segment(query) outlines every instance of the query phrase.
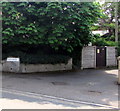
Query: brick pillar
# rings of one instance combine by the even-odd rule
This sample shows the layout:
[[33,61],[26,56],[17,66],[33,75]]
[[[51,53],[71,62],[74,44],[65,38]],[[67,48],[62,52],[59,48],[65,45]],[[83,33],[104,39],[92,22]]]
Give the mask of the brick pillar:
[[120,55],[118,58],[118,84],[120,84]]

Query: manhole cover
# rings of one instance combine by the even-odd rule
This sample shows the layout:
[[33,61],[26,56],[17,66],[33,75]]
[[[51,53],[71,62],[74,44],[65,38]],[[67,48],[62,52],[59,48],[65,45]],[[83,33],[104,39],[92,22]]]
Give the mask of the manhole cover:
[[67,83],[63,82],[50,82],[54,85],[67,85]]
[[88,92],[91,93],[97,94],[101,94],[102,92],[89,90]]

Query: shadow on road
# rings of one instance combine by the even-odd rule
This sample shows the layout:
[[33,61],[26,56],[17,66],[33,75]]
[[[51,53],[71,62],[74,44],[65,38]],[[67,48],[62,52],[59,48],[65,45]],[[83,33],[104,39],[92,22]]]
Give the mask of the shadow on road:
[[[47,95],[62,98],[64,98],[77,101],[82,101],[99,104],[110,105],[116,107],[118,107],[118,85],[116,84],[117,82],[117,70],[104,70],[106,69],[100,70],[102,69],[96,70],[92,69],[89,69],[80,71],[72,72],[63,72],[45,73],[25,74],[19,74],[7,73],[3,73],[2,80],[3,80],[2,84],[3,88],[9,89],[26,92],[31,92],[31,93]],[[39,102],[43,103],[46,101],[39,100],[41,99],[27,97],[9,94],[7,93],[3,93],[3,98],[15,99],[32,102]]]

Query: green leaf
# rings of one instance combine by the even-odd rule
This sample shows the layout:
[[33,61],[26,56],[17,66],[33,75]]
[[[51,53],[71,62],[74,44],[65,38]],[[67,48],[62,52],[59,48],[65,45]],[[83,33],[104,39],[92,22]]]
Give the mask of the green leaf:
[[72,52],[72,50],[68,48],[67,50],[68,52]]
[[[90,28],[97,19],[100,15],[100,10],[97,4],[95,4],[92,2],[86,2],[88,3],[80,2],[51,2],[4,2],[3,5],[2,15],[3,29],[3,39],[7,40],[7,43],[12,45],[19,44],[43,45],[46,45],[51,47],[55,50],[57,50],[56,46],[57,47],[61,46],[60,47],[66,51],[70,52],[73,51],[76,46],[81,46],[85,45],[91,41],[92,36],[90,33]],[[112,24],[110,24],[110,26],[115,26]]]
[[53,43],[55,42],[50,40],[49,43],[51,44],[55,44]]

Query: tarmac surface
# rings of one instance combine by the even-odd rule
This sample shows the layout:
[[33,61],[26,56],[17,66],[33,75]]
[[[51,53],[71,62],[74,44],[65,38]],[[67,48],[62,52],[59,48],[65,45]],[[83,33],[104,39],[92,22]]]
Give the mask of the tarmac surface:
[[[35,107],[39,109],[52,109],[50,108],[57,109],[93,109],[113,109],[118,108],[118,87],[117,82],[118,70],[116,69],[112,70],[108,69],[95,69],[89,69],[80,71],[72,72],[57,72],[45,73],[25,74],[4,73],[2,75],[2,88],[1,90],[2,94],[2,98],[1,100],[3,104],[3,108],[7,109],[12,108],[14,107],[19,109],[23,108],[35,108]],[[6,105],[9,103],[10,106]],[[12,105],[12,104],[16,104],[17,105]]]

